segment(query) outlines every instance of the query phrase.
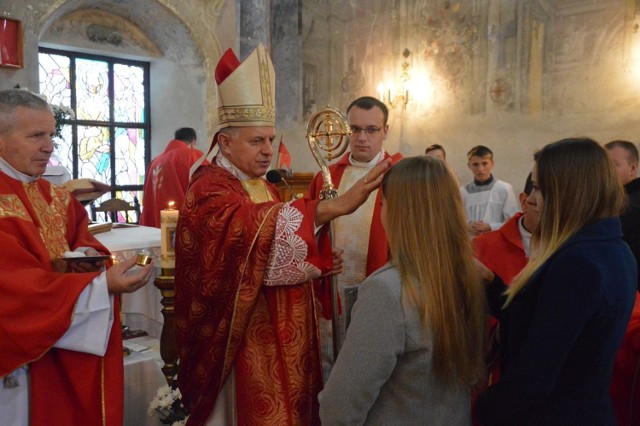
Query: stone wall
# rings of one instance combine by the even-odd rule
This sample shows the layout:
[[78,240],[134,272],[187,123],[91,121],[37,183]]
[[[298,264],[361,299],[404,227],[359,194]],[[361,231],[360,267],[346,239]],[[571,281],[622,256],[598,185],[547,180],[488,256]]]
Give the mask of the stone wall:
[[[172,137],[175,129],[181,127],[194,127],[200,136],[200,146],[204,147],[210,139],[216,126],[216,87],[211,83],[214,69],[222,50],[214,29],[220,16],[232,16],[235,23],[235,9],[232,1],[226,8],[223,0],[195,0],[187,2],[167,0],[78,0],[22,1],[0,0],[0,13],[22,21],[24,33],[24,51],[25,63],[23,69],[0,68],[0,90],[18,85],[38,92],[38,45],[151,62],[151,132],[152,156],[158,154]],[[228,22],[220,27],[228,30]]]
[[[391,2],[380,0],[353,0],[349,2],[322,0],[304,0],[305,9],[303,35],[313,42],[304,45],[305,68],[319,74],[310,80],[319,82],[315,92],[324,94],[322,100],[315,99],[316,108],[323,106],[325,99],[343,110],[356,95],[378,95],[377,84],[401,76],[402,50],[409,48],[412,78],[423,81],[413,88],[406,110],[396,106],[391,112],[389,137],[386,146],[389,151],[400,151],[406,155],[420,155],[429,144],[438,143],[446,147],[450,164],[463,183],[472,177],[466,166],[466,152],[474,145],[485,144],[494,150],[496,162],[495,174],[520,190],[531,167],[533,152],[548,142],[571,136],[590,136],[603,143],[618,138],[638,142],[636,113],[639,107],[640,59],[636,1],[619,0],[578,1],[574,0],[479,0],[457,1],[400,0]],[[309,170],[315,168],[304,142],[303,126],[284,134],[296,169]],[[329,31],[330,19],[344,20],[342,31]],[[322,45],[343,49],[343,55],[334,55],[326,47],[321,57]],[[330,81],[342,77],[345,85],[336,87]]]
[[[232,47],[242,59],[257,42],[263,42],[271,51],[277,75],[278,139],[281,134],[292,155],[295,171],[317,171],[305,139],[306,121],[311,113],[328,104],[343,109],[358,95],[378,95],[378,84],[399,78],[403,61],[407,60],[414,85],[406,109],[398,106],[392,109],[387,150],[412,155],[422,154],[426,146],[438,142],[447,148],[449,162],[462,183],[471,177],[466,167],[466,153],[473,145],[484,144],[495,150],[495,174],[520,190],[531,167],[533,151],[546,143],[568,136],[588,135],[601,142],[619,138],[637,141],[640,77],[640,11],[635,0],[471,0],[449,1],[413,0],[326,0],[278,1],[252,0],[72,0],[24,1],[0,0],[0,11],[22,21],[25,29],[25,67],[21,70],[0,68],[0,89],[19,85],[37,89],[37,47],[39,43],[151,61],[152,67],[152,154],[162,150],[174,128],[185,124],[196,127],[205,146],[216,126],[216,92],[213,76],[215,64],[225,48]],[[410,53],[406,58],[401,55],[406,48]]]

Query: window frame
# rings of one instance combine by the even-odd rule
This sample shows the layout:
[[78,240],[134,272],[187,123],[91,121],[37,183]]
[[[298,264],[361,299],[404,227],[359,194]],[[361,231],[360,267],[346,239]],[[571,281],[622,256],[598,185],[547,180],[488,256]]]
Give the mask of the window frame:
[[[108,75],[109,121],[81,120],[76,118],[62,120],[61,123],[71,125],[73,169],[71,172],[74,180],[79,178],[78,143],[78,126],[89,126],[106,127],[109,131],[109,157],[111,172],[110,182],[106,182],[111,186],[111,198],[116,198],[116,194],[123,191],[142,192],[145,184],[116,185],[116,149],[115,144],[116,128],[133,129],[143,129],[145,135],[144,154],[144,173],[145,177],[150,162],[151,148],[150,91],[150,62],[141,61],[101,55],[51,48],[40,46],[37,53],[58,55],[68,57],[70,61],[69,68],[69,80],[71,87],[71,94],[70,98],[71,108],[75,114],[77,105],[76,84],[76,59],[82,59],[106,62],[108,67]],[[144,117],[142,123],[114,121],[114,68],[116,64],[141,67],[143,71],[144,103]],[[38,68],[41,63],[38,59]]]

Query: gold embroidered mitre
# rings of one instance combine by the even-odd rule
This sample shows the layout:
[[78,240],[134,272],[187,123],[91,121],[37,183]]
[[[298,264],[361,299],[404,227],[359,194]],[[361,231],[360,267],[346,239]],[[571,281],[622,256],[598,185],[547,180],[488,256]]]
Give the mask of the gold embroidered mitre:
[[218,107],[219,129],[230,127],[242,127],[275,126],[275,75],[273,65],[263,45],[259,44],[244,62],[240,63],[231,49],[227,50],[220,60],[216,68],[216,81],[218,85]]

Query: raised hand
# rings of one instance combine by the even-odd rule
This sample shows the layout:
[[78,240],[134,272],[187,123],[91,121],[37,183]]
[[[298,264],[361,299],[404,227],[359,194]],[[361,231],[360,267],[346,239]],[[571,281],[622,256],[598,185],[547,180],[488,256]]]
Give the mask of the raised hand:
[[118,263],[112,267],[106,272],[107,278],[107,285],[110,293],[118,294],[121,293],[130,293],[136,291],[145,285],[149,280],[153,271],[153,262],[136,270],[130,271],[136,263],[136,256]]

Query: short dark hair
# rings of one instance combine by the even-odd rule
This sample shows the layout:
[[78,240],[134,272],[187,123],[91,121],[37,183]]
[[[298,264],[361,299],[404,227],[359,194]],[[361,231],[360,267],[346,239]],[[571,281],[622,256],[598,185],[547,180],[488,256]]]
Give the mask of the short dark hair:
[[383,102],[378,99],[374,97],[369,96],[365,96],[357,99],[352,102],[347,108],[346,113],[348,114],[353,107],[357,107],[366,110],[370,110],[375,107],[377,107],[382,110],[384,118],[383,125],[386,126],[387,124],[389,112],[387,106]]
[[482,157],[491,156],[493,159],[493,153],[488,147],[481,145],[479,145],[472,148],[471,149],[467,154],[468,160],[470,160],[472,156]]
[[625,149],[629,153],[630,157],[631,163],[639,161],[639,154],[636,145],[629,141],[623,140],[615,140],[603,145],[607,150],[618,147]]
[[432,151],[439,150],[441,150],[443,153],[445,158],[446,156],[446,152],[443,146],[439,144],[433,144],[431,145],[425,149],[425,154],[427,154]]
[[190,143],[196,140],[197,140],[197,138],[196,131],[192,128],[184,127],[186,128],[181,128],[175,131],[174,139],[180,140],[185,142]]
[[532,177],[532,172],[530,172],[527,177],[526,180],[524,190],[523,192],[528,196],[531,194],[533,188]]

